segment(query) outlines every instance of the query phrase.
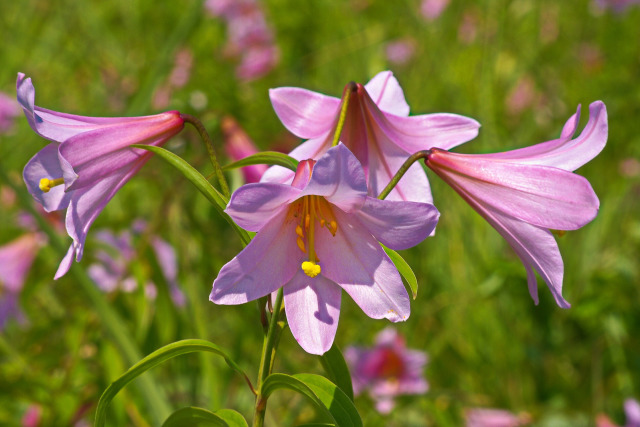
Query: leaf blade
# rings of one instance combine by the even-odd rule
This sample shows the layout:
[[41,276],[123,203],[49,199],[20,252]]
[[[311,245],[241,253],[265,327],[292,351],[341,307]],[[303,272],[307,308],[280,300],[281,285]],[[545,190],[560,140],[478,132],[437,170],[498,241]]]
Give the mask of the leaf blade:
[[407,282],[412,292],[413,301],[417,298],[418,287],[418,283],[415,274],[409,265],[400,254],[393,250],[381,245],[384,250],[387,254],[398,270],[399,272]]
[[226,170],[259,164],[264,164],[282,166],[295,172],[298,165],[298,161],[291,157],[285,154],[273,151],[266,151],[257,153],[226,165],[221,169]]

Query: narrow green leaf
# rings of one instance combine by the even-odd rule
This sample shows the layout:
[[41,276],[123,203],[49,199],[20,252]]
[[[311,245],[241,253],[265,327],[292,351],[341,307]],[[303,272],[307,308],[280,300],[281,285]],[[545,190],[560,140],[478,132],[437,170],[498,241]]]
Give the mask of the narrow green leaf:
[[224,211],[228,203],[228,199],[214,188],[208,180],[187,162],[183,159],[175,154],[161,147],[136,144],[131,146],[133,147],[148,150],[158,155],[177,169],[209,200],[218,211],[239,235],[245,245],[251,240],[249,233],[238,226]]
[[401,255],[394,251],[381,244],[382,247],[385,251],[391,260],[395,265],[399,272],[407,282],[412,292],[412,296],[414,300],[416,299],[418,290],[418,284],[417,279],[414,273],[408,263],[403,259]]
[[277,389],[289,389],[307,396],[323,414],[339,427],[357,427],[363,425],[359,415],[353,403],[346,394],[330,381],[322,376],[311,374],[299,374],[291,376],[277,373],[269,375],[262,385],[262,393],[266,398]]
[[240,374],[244,376],[245,380],[251,385],[246,374],[242,370],[224,351],[214,344],[204,340],[192,339],[175,342],[167,345],[157,350],[144,358],[134,365],[104,391],[99,401],[97,406],[94,425],[97,427],[103,427],[106,419],[106,411],[109,404],[112,400],[123,387],[140,375],[146,371],[169,359],[183,354],[200,351],[213,353],[223,357],[228,366]]
[[330,350],[320,356],[321,363],[330,380],[336,384],[352,401],[354,400],[352,381],[348,366],[340,350],[334,342]]
[[278,165],[289,169],[295,172],[298,165],[298,161],[287,155],[282,153],[271,151],[266,151],[251,155],[232,163],[223,166],[223,170],[227,170],[252,165],[259,164]]
[[171,414],[162,425],[162,427],[183,427],[187,426],[192,427],[249,427],[243,416],[237,412],[229,409],[224,409],[214,412],[209,411],[205,409],[196,407],[184,407]]

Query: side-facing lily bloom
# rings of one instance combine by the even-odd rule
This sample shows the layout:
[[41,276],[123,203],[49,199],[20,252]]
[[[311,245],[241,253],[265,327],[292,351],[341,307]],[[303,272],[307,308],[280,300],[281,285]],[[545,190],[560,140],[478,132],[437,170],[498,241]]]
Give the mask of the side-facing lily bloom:
[[[340,139],[353,153],[363,166],[367,180],[370,196],[378,196],[406,159],[415,152],[435,147],[448,150],[477,136],[479,125],[475,120],[454,114],[428,114],[409,117],[409,108],[400,85],[389,70],[378,74],[365,85],[350,83],[345,87],[342,100],[300,88],[285,87],[270,90],[270,98],[275,111],[286,128],[295,135],[308,140],[289,154],[298,160],[317,159],[330,148],[338,125],[343,104],[348,102]],[[432,203],[429,181],[420,165],[414,164],[386,199],[391,200],[406,200]],[[287,182],[292,178],[292,172],[280,167],[272,167],[265,174],[262,181]]]
[[86,236],[89,228],[104,207],[121,187],[139,170],[152,154],[146,150],[131,148],[132,144],[162,145],[183,128],[183,120],[177,110],[151,116],[139,117],[103,118],[79,116],[56,112],[35,106],[35,90],[30,79],[20,72],[17,81],[18,100],[31,127],[41,136],[52,141],[35,155],[25,166],[23,177],[30,193],[48,212],[66,209],[66,231],[74,241],[55,274],[56,279],[66,274],[75,256],[77,262],[81,260]]
[[395,405],[393,400],[395,396],[406,394],[424,394],[428,389],[428,384],[424,377],[423,371],[428,359],[427,354],[422,351],[407,349],[404,338],[393,328],[386,328],[377,335],[375,344],[373,348],[355,347],[348,347],[345,351],[345,359],[349,365],[352,374],[354,394],[358,395],[366,390],[376,402],[376,409],[382,413],[389,413]]
[[293,336],[308,353],[323,354],[331,347],[337,329],[341,298],[341,288],[345,290],[368,316],[376,319],[386,318],[393,322],[406,321],[410,312],[409,297],[396,268],[384,251],[380,243],[392,249],[406,249],[424,240],[435,227],[439,214],[434,206],[426,203],[380,200],[368,197],[364,171],[355,157],[343,144],[331,149],[317,161],[307,160],[300,162],[291,185],[275,183],[248,184],[238,189],[232,196],[226,211],[239,226],[258,233],[245,249],[222,268],[213,285],[210,300],[218,304],[241,304],[270,294],[283,286],[286,316]]
[[560,138],[524,148],[500,153],[472,155],[451,153],[433,148],[425,163],[458,193],[505,238],[521,259],[526,268],[530,295],[538,304],[537,284],[534,269],[547,284],[559,306],[567,309],[571,305],[562,297],[563,263],[557,244],[550,230],[575,230],[590,222],[598,213],[599,201],[588,181],[583,177],[572,172],[595,157],[605,146],[608,133],[606,106],[598,100],[590,105],[590,118],[582,133],[577,138],[572,139],[579,122],[580,109],[568,120],[563,129]]

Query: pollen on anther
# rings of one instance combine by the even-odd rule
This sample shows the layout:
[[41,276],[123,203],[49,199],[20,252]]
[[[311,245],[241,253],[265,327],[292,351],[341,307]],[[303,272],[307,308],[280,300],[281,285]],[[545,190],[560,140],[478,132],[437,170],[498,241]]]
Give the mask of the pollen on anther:
[[303,241],[299,236],[296,241],[299,248],[303,253],[307,253],[306,252],[305,246]]
[[330,231],[334,237],[337,231],[338,227],[338,226],[336,221],[331,221],[330,224]]
[[297,225],[295,230],[297,235],[302,238],[303,237],[304,237],[303,231],[301,226],[299,225]]
[[308,213],[305,218],[305,229],[308,229],[310,224],[310,216]]

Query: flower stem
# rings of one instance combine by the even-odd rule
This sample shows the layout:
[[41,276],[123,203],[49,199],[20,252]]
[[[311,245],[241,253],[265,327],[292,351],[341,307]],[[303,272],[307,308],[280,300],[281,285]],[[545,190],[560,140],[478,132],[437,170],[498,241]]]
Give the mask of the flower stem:
[[410,156],[403,164],[398,171],[377,198],[381,200],[385,199],[388,195],[398,183],[403,176],[408,170],[412,164],[421,159],[427,159],[430,154],[431,154],[431,150],[422,150],[424,151],[419,151]]
[[230,195],[229,187],[217,158],[212,141],[206,129],[200,120],[193,116],[186,114],[180,114],[181,118],[186,122],[194,126],[205,143],[211,163],[212,164],[220,186],[223,194],[229,199]]
[[342,103],[340,114],[338,122],[332,143],[332,146],[336,146],[338,145],[346,117],[348,107],[352,92],[357,91],[357,87],[356,83],[352,81],[346,86],[343,94]]
[[283,306],[283,288],[279,288],[273,307],[273,313],[269,322],[269,328],[264,340],[260,365],[258,376],[256,402],[253,423],[253,427],[262,427],[264,424],[264,419],[266,411],[267,398],[262,396],[262,386],[265,380],[271,373],[273,366],[276,351],[279,341],[280,335],[285,325],[285,321],[280,321],[280,317]]

